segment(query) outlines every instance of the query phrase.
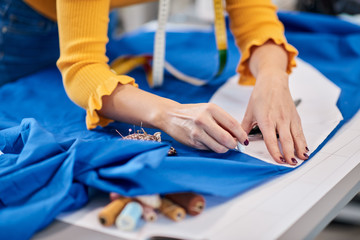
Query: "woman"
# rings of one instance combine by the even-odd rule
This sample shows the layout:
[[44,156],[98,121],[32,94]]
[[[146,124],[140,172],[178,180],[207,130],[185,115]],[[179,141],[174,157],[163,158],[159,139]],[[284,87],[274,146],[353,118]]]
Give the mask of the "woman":
[[[288,83],[288,75],[295,64],[294,59],[297,53],[295,49],[285,41],[282,25],[277,18],[275,9],[270,0],[226,0],[226,7],[230,17],[231,29],[242,52],[242,57],[238,69],[242,77],[240,81],[246,84],[255,84],[244,119],[241,124],[216,105],[206,103],[202,104],[183,104],[148,93],[138,89],[134,79],[127,76],[118,76],[110,71],[105,53],[105,46],[108,40],[107,33],[109,9],[151,0],[24,0],[1,0],[0,12],[2,32],[0,36],[0,73],[3,78],[0,82],[4,83],[20,77],[18,69],[22,68],[21,74],[27,74],[56,61],[59,43],[60,55],[57,65],[62,74],[65,88],[70,99],[87,111],[86,124],[89,129],[105,125],[114,120],[161,129],[180,142],[198,149],[209,149],[221,153],[234,148],[238,140],[245,145],[249,144],[247,134],[256,123],[262,132],[267,147],[274,160],[279,163],[296,164],[295,152],[298,158],[306,160],[308,151],[300,120],[290,94]],[[278,133],[282,149],[282,154],[279,148],[276,133]],[[58,27],[58,36],[55,21]]]

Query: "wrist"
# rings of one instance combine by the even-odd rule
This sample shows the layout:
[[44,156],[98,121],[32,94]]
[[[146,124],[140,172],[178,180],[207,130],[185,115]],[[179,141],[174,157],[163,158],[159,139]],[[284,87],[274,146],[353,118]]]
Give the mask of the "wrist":
[[275,68],[263,68],[259,70],[256,77],[257,81],[264,81],[262,80],[271,81],[279,80],[284,81],[288,81],[289,75],[284,69],[273,67]]
[[271,89],[277,89],[277,91],[288,89],[289,89],[289,76],[285,71],[281,70],[271,70],[265,71],[266,70],[259,72],[258,76],[256,80],[255,87],[257,90],[262,89],[266,92],[270,90]]
[[251,72],[255,78],[258,78],[258,75],[269,72],[286,72],[287,68],[288,60],[288,56],[286,51],[283,46],[278,45],[272,42],[273,41],[269,41],[264,44],[253,49],[249,62],[249,67]]
[[174,112],[174,109],[178,108],[181,104],[177,102],[170,99],[163,98],[156,106],[149,117],[150,117],[150,122],[154,123],[153,124],[153,127],[161,130],[165,132],[168,132],[169,128],[169,124],[171,121],[172,112]]

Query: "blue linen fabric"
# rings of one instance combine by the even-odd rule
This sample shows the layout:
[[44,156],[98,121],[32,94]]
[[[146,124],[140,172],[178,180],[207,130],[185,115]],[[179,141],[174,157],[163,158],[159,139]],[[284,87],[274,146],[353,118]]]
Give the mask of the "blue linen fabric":
[[[61,76],[55,68],[50,68],[0,87],[0,150],[6,154],[0,155],[0,227],[1,239],[26,239],[31,237],[34,233],[47,225],[61,212],[79,208],[88,201],[87,188],[89,186],[108,192],[112,191],[131,196],[142,194],[194,191],[200,193],[228,197],[234,196],[292,170],[286,167],[272,165],[238,152],[230,151],[225,154],[194,150],[178,143],[163,132],[163,143],[122,140],[115,129],[125,135],[132,126],[115,122],[106,127],[88,131],[84,123],[85,111],[72,103],[67,97],[62,85]],[[312,64],[343,90],[337,104],[345,119],[334,132],[357,112],[360,106],[360,51],[360,27],[351,24],[332,17],[313,14],[283,13],[278,15],[285,25],[287,38],[300,51],[300,57]],[[167,60],[188,74],[206,78],[212,76],[217,67],[217,54],[213,32],[188,32],[184,33],[168,33],[167,38]],[[137,69],[129,74],[135,77],[141,88],[183,103],[208,101],[216,89],[224,83],[228,77],[233,76],[240,56],[229,31],[229,60],[223,75],[202,87],[196,87],[177,80],[166,73],[164,87],[157,89],[150,89],[147,84],[143,70]],[[138,31],[118,39],[111,39],[107,47],[110,59],[123,54],[137,54],[152,53],[153,34]],[[178,150],[178,156],[166,156],[170,144]],[[155,129],[146,129],[150,133],[154,133]]]

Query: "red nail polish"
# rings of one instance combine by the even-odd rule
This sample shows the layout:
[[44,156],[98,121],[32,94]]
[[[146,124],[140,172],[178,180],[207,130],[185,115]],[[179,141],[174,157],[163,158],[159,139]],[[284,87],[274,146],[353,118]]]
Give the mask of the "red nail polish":
[[309,158],[309,157],[306,153],[302,154],[307,158]]
[[245,147],[246,146],[249,144],[249,140],[247,138],[244,143]]
[[307,147],[305,147],[306,151],[309,151],[309,148]]
[[286,163],[285,159],[281,156],[279,157],[282,162],[285,163]]
[[296,159],[295,158],[291,158],[292,162],[295,164],[297,164],[298,163]]

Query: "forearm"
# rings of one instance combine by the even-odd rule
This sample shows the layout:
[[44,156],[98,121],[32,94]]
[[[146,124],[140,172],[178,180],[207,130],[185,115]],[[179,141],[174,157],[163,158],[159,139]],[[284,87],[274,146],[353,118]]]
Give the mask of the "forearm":
[[[251,85],[255,84],[255,76],[252,74],[256,72],[256,69],[250,69],[249,62],[251,56],[255,48],[262,46],[267,42],[272,41],[278,45],[283,47],[287,54],[286,72],[290,73],[292,68],[296,65],[294,59],[297,54],[297,52],[295,48],[288,44],[284,35],[284,27],[277,17],[275,7],[270,0],[226,0],[227,6],[227,10],[229,14],[231,29],[237,44],[241,51],[241,60],[237,70],[241,76],[240,83],[247,85]],[[271,61],[263,61],[270,63],[276,59],[272,57]]]
[[103,104],[102,109],[98,111],[101,116],[121,122],[125,122],[130,124],[141,125],[145,127],[157,128],[164,130],[164,121],[166,112],[180,104],[176,102],[147,92],[130,85],[122,85],[120,83],[110,96],[103,96],[102,100]]
[[132,124],[161,129],[178,141],[189,146],[199,149],[210,149],[220,153],[225,152],[236,147],[236,140],[246,145],[249,143],[247,136],[237,121],[227,113],[216,105],[207,103],[193,104],[180,104],[169,99],[163,98],[141,90],[130,85],[119,85],[111,95],[102,97],[103,103],[103,107],[98,112],[104,117]]

